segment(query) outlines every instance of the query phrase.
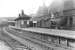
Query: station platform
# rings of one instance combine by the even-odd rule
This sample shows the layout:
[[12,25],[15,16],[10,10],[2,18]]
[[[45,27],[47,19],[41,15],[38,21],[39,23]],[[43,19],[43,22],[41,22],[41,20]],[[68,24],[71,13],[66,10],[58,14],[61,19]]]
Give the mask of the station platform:
[[33,32],[39,33],[40,35],[40,33],[43,34],[51,35],[56,36],[68,38],[75,39],[75,31],[69,30],[62,30],[52,29],[40,28],[28,27],[30,28],[19,28],[12,26],[8,26],[11,28],[23,30]]

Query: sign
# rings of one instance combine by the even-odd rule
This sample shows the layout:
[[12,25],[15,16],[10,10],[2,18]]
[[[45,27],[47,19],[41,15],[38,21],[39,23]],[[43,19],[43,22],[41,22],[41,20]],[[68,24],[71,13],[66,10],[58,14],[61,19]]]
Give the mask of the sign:
[[37,21],[33,21],[33,23],[37,23]]

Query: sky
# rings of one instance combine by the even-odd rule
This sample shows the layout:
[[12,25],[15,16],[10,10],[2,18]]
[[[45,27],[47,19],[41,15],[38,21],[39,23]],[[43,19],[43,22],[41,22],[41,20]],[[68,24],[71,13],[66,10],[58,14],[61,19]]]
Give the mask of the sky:
[[30,15],[31,14],[35,14],[37,11],[40,5],[41,6],[42,6],[44,1],[45,3],[45,5],[48,6],[55,0],[0,0],[0,17],[18,17],[18,14],[21,13],[21,10],[24,10],[25,14]]

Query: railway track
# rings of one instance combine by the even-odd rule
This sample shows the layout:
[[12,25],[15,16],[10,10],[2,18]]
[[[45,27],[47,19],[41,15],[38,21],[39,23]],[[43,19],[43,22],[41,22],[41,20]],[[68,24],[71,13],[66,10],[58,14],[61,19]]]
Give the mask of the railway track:
[[[17,32],[12,33],[11,31],[8,33],[6,33],[13,38],[23,44],[27,46],[33,50],[52,50],[52,48],[50,48],[41,44],[40,42],[40,44],[33,41],[32,42],[32,38],[31,40],[27,37],[28,38],[24,38],[20,36],[15,35],[15,36],[13,35]],[[8,28],[7,31],[8,32]],[[13,37],[13,36],[14,36],[15,37]]]
[[[52,50],[52,49],[56,50],[60,50],[58,49],[63,50],[70,50],[70,48],[64,47],[59,46],[54,44],[48,43],[47,43],[44,41],[41,40],[43,39],[39,40],[37,39],[32,37],[25,34],[25,35],[21,33],[25,33],[23,31],[19,33],[20,32],[10,29],[6,29],[9,30],[11,31],[9,32],[16,32],[11,34],[17,35],[23,38],[33,42],[34,43],[36,43],[42,46],[44,46],[51,49]],[[30,32],[29,34],[31,35]],[[20,30],[19,29],[19,31],[20,31]],[[27,33],[27,32],[26,31],[26,33]],[[23,37],[23,35],[24,35],[24,36]],[[46,48],[46,50],[47,50],[47,49]]]
[[6,46],[10,47],[12,50],[20,50],[20,49],[22,50],[27,49],[31,49],[25,45],[14,39],[10,36],[6,34],[6,33],[3,29],[4,27],[8,27],[6,26],[0,26],[0,40],[4,42]]
[[26,49],[30,49],[30,48],[16,40],[10,36],[6,34],[6,33],[2,31],[3,39],[0,40],[2,40],[9,46],[13,49],[11,50],[21,50],[19,49],[23,50]]

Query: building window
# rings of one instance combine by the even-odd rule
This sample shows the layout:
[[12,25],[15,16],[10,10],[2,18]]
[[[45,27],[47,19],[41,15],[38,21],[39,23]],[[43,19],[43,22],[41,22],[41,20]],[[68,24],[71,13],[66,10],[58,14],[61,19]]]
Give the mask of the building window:
[[24,21],[21,21],[22,26],[24,23]]

